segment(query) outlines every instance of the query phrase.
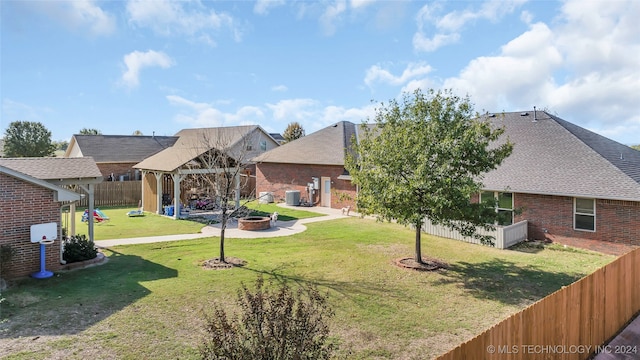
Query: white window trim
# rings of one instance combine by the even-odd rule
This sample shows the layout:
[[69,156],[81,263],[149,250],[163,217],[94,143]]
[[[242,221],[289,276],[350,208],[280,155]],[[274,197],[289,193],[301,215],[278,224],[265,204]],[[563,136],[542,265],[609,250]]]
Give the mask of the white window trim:
[[[596,199],[594,198],[580,198],[581,199],[592,200],[593,204],[593,214],[582,213],[578,213],[577,210],[576,206],[576,201],[578,198],[574,197],[573,200],[573,229],[576,231],[580,231],[596,233]],[[580,229],[576,228],[576,215],[592,216],[593,218],[594,229],[592,230],[584,229]]]

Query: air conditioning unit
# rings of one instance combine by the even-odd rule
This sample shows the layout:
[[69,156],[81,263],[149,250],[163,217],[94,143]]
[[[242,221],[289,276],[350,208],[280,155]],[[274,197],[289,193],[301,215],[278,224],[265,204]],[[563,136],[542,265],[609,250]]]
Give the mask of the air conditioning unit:
[[290,190],[285,192],[285,201],[286,205],[297,206],[300,204],[300,191],[298,190]]

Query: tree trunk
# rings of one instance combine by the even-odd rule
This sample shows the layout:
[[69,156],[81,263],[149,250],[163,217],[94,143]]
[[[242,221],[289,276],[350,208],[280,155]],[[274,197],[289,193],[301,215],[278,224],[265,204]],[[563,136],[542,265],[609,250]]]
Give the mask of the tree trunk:
[[422,264],[423,264],[423,262],[421,254],[421,230],[422,222],[418,222],[415,226],[416,231],[415,240],[415,254],[414,259],[417,263]]
[[220,241],[220,253],[219,258],[221,263],[226,263],[225,259],[224,248],[225,232],[228,219],[227,211],[226,206],[223,206],[221,210],[222,210],[221,226]]

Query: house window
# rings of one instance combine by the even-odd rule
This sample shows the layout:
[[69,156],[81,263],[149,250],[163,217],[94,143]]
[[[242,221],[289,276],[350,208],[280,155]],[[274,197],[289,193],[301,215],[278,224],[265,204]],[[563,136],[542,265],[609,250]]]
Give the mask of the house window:
[[264,140],[260,142],[260,148],[262,151],[266,151],[267,149],[267,144],[266,140]]
[[575,198],[574,201],[574,230],[595,231],[595,199]]
[[251,144],[247,144],[245,148],[246,151],[251,151],[253,150],[253,146]]
[[489,199],[493,198],[496,202],[496,210],[499,214],[499,218],[497,224],[503,226],[507,226],[513,224],[513,219],[514,215],[513,208],[514,210],[513,201],[513,193],[500,192],[496,192],[482,191],[480,197],[480,201],[485,202]]

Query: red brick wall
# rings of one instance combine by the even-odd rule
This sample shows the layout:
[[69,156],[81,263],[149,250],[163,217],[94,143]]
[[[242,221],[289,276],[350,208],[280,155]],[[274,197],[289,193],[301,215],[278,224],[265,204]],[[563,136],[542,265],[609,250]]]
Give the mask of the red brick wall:
[[[337,179],[344,173],[344,167],[340,166],[313,165],[295,164],[270,163],[261,163],[257,165],[256,174],[256,194],[263,192],[273,192],[275,202],[285,202],[285,192],[288,190],[299,190],[301,194],[301,198],[308,199],[308,192],[306,188],[307,183],[312,182],[312,177],[317,177],[322,187],[321,177],[330,177],[332,182],[331,187],[331,207],[339,209],[349,205],[355,209],[356,188],[350,181]],[[316,205],[320,205],[320,190],[316,190],[313,200]]]
[[[53,191],[18,179],[4,174],[0,174],[0,245],[9,244],[17,252],[8,264],[1,264],[4,278],[10,278],[23,277],[40,270],[40,244],[30,243],[30,226],[35,224],[57,222],[59,231],[60,215],[59,203],[53,201]],[[52,271],[60,270],[60,242],[58,238],[54,244],[46,245],[46,269]]]
[[524,194],[518,193],[514,195],[514,206],[523,210],[521,214],[515,216],[515,221],[528,220],[529,224],[528,230],[530,239],[541,239],[557,237],[580,239],[589,239],[636,245],[640,245],[640,202],[634,202],[596,199],[596,232],[573,230],[573,197]]

